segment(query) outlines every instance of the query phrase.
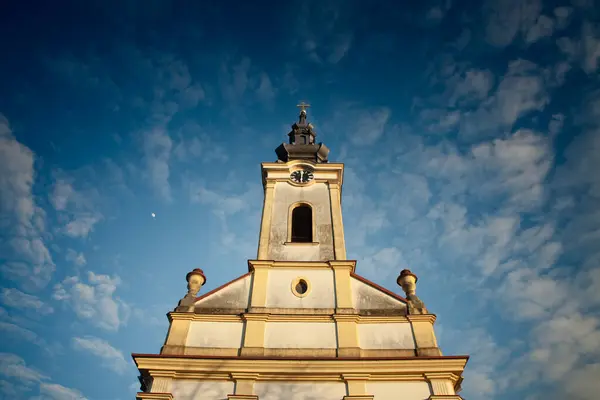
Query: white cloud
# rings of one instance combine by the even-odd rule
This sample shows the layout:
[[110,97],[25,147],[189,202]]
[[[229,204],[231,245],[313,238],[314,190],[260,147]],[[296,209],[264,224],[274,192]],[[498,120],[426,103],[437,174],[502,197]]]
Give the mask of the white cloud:
[[125,359],[123,353],[112,346],[106,340],[91,336],[87,336],[85,337],[74,337],[72,341],[73,346],[75,349],[88,352],[97,357],[100,358],[105,366],[122,375],[128,369],[128,364]]
[[236,64],[232,64],[230,69],[226,63],[222,63],[219,73],[219,82],[221,90],[221,94],[224,99],[230,103],[235,103],[239,102],[249,88],[250,82],[249,74],[250,74],[251,61],[248,57],[244,57]]
[[171,187],[169,182],[170,170],[169,162],[171,155],[172,141],[167,131],[163,128],[156,127],[143,135],[143,145],[146,170],[148,180],[154,191],[157,196],[168,202],[172,201]]
[[24,340],[37,345],[41,347],[45,346],[45,341],[39,337],[36,333],[27,329],[21,327],[15,324],[6,322],[0,322],[0,331],[4,332],[7,336],[2,340],[5,340],[9,337],[16,338],[14,339]]
[[205,162],[218,161],[222,162],[227,160],[227,155],[224,148],[219,144],[214,142],[209,135],[203,130],[201,126],[194,122],[186,122],[178,132],[179,138],[173,148],[173,154],[179,161],[196,163],[201,162]]
[[25,361],[20,357],[14,354],[8,353],[0,353],[0,374],[1,374],[7,377],[15,378],[26,383],[38,382],[49,378],[40,372],[26,366]]
[[540,15],[537,20],[535,24],[528,31],[525,37],[525,41],[528,43],[533,43],[544,37],[548,37],[552,35],[555,28],[555,24],[553,19],[544,15]]
[[584,400],[596,398],[600,390],[600,381],[597,376],[600,376],[600,364],[596,363],[597,364],[589,364],[580,369],[567,374],[568,379],[566,379],[565,386],[565,392],[570,400]]
[[73,184],[72,179],[66,178],[63,172],[58,171],[54,174],[58,176],[54,184],[53,191],[50,200],[57,212],[68,221],[61,231],[69,237],[87,237],[93,230],[95,225],[102,220],[103,216],[96,208],[96,204],[99,194],[95,188],[84,190],[76,189]]
[[53,308],[41,301],[38,297],[24,293],[14,288],[2,288],[1,300],[4,305],[9,307],[23,309],[32,309],[43,315],[49,314],[53,312]]
[[4,231],[7,238],[0,247],[5,259],[0,268],[3,274],[10,279],[17,281],[25,286],[33,289],[43,287],[48,283],[55,268],[52,258],[44,242],[45,224],[44,225],[45,214],[36,204],[32,191],[35,176],[34,169],[34,153],[27,147],[17,141],[13,135],[6,118],[0,113],[0,212],[4,216],[0,226]]
[[98,215],[85,215],[77,217],[73,220],[68,223],[65,227],[65,234],[72,237],[87,237],[94,227],[102,218]]
[[567,27],[570,22],[573,9],[570,7],[556,7],[553,12],[556,19],[557,29],[563,29]]
[[65,256],[66,261],[70,262],[77,266],[81,266],[86,265],[87,261],[84,254],[82,252],[78,252],[74,250],[69,248],[67,251],[66,258]]
[[542,7],[540,0],[487,0],[484,5],[483,9],[485,29],[485,38],[489,44],[498,47],[505,47],[512,43],[515,38],[520,33],[526,34],[537,23]]
[[569,61],[579,63],[582,70],[589,74],[597,72],[599,66],[600,52],[600,28],[587,21],[583,22],[580,36],[577,40],[576,38],[562,37],[557,40],[557,44],[559,48],[567,57]]
[[332,3],[325,5],[321,3],[304,2],[299,8],[294,8],[295,19],[293,45],[303,52],[310,61],[317,63],[337,64],[347,55],[352,46],[354,35],[345,23],[345,16],[353,11],[351,6]]
[[237,194],[233,193],[223,193],[208,189],[204,186],[200,184],[192,184],[190,188],[190,199],[192,203],[197,203],[206,204],[212,206],[214,214],[225,217],[231,216],[249,208],[253,204],[247,200],[250,198],[258,198],[260,189],[256,186],[247,189],[246,192]]
[[44,399],[53,400],[85,400],[85,396],[79,391],[75,389],[70,388],[54,383],[49,383],[42,382],[40,385],[40,392],[43,396],[40,396],[40,400]]
[[130,309],[128,305],[117,297],[113,296],[121,281],[118,276],[111,277],[107,275],[96,274],[89,270],[86,283],[76,276],[69,277],[54,286],[53,299],[66,302],[75,312],[79,318],[87,320],[94,325],[107,330],[116,331],[119,327],[125,323],[130,313]]
[[10,382],[5,380],[0,380],[0,393],[4,395],[6,399],[7,398],[17,398],[18,394],[18,393],[16,385],[15,385]]
[[464,113],[461,129],[461,134],[467,138],[474,138],[504,129],[510,129],[519,118],[533,111],[542,111],[549,100],[542,72],[535,64],[525,60],[515,60],[510,63],[504,78],[500,81],[496,90],[490,98],[482,102],[476,111]]
[[366,255],[360,260],[359,260],[361,271],[366,272],[372,276],[376,276],[382,280],[388,280],[392,275],[397,274],[404,268],[409,268],[401,253],[397,248],[388,247],[379,249],[370,255]]
[[274,88],[268,75],[263,72],[260,77],[260,82],[257,89],[257,96],[262,100],[267,102],[271,101],[275,98],[276,92]]
[[15,354],[7,353],[0,353],[0,374],[18,381],[20,386],[14,385],[4,381],[0,381],[1,387],[3,393],[13,393],[13,395],[19,395],[22,399],[25,393],[18,393],[24,391],[28,392],[32,390],[34,386],[39,387],[41,396],[31,397],[28,398],[40,400],[44,399],[57,400],[85,400],[85,398],[78,390],[65,387],[56,383],[51,382],[49,377],[38,371],[32,368],[28,367],[23,359]]

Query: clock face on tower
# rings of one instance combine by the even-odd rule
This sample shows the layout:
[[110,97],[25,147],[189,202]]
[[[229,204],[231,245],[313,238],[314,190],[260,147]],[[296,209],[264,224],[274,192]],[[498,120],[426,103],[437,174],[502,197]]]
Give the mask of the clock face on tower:
[[307,170],[296,170],[291,173],[290,178],[293,182],[300,183],[307,183],[311,181],[314,177],[313,173],[311,171]]

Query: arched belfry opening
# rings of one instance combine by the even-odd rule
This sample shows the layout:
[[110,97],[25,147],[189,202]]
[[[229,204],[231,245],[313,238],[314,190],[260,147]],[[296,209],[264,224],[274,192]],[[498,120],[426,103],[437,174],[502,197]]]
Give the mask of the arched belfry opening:
[[291,242],[295,242],[304,243],[313,241],[312,216],[312,209],[310,205],[302,204],[293,208],[291,218]]

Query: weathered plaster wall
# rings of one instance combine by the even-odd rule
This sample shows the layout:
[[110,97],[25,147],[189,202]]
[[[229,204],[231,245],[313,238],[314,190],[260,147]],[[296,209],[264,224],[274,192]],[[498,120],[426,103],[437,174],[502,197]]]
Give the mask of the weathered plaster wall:
[[[266,306],[277,308],[335,308],[335,297],[334,278],[333,271],[324,269],[292,268],[270,268],[268,277]],[[298,277],[303,277],[309,284],[309,288],[310,292],[304,297],[297,297],[291,290],[292,281]]]
[[251,276],[247,276],[234,282],[204,299],[199,300],[196,304],[196,308],[241,308],[243,309],[248,307],[250,294]]
[[260,400],[280,400],[284,399],[289,400],[341,400],[346,393],[345,383],[339,382],[307,382],[297,383],[275,382],[259,382],[255,383],[255,392],[258,396]]
[[188,380],[173,380],[172,391],[174,399],[181,400],[194,400],[198,399],[207,400],[220,400],[227,399],[227,395],[234,393],[234,382],[226,381]]
[[366,284],[355,278],[351,278],[351,286],[353,298],[353,307],[359,310],[378,309],[405,309],[406,307],[404,303],[399,300],[392,297]]
[[411,327],[409,322],[403,323],[358,324],[359,347],[363,349],[415,349],[415,343]]
[[[317,183],[304,187],[297,187],[281,181],[275,185],[270,237],[269,242],[269,259],[278,260],[286,260],[309,261],[329,260],[334,258],[332,224],[329,189],[326,183]],[[314,221],[316,225],[314,241],[320,243],[317,245],[297,245],[287,246],[283,243],[288,242],[288,219],[290,206],[297,202],[307,202],[313,206]]]
[[429,386],[427,382],[376,382],[372,381],[367,383],[366,388],[368,394],[374,395],[375,400],[396,400],[400,398],[404,400],[427,400],[431,394]]
[[336,325],[332,322],[270,322],[266,324],[265,337],[265,348],[337,348],[336,331]]
[[192,321],[190,327],[186,342],[186,346],[195,347],[237,348],[241,347],[242,341],[242,336],[244,324],[241,322],[221,322],[199,321]]

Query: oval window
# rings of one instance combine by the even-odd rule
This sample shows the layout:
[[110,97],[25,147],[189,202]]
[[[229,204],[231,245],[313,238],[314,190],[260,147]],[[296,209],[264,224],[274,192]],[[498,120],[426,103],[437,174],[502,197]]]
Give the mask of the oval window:
[[301,294],[305,294],[307,292],[308,288],[308,284],[302,279],[297,283],[295,288],[297,293]]
[[291,290],[294,295],[301,298],[307,296],[311,290],[309,281],[302,277],[298,277],[292,281],[291,284]]

